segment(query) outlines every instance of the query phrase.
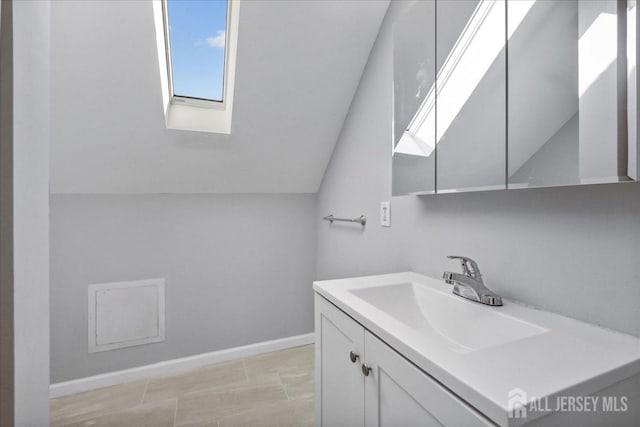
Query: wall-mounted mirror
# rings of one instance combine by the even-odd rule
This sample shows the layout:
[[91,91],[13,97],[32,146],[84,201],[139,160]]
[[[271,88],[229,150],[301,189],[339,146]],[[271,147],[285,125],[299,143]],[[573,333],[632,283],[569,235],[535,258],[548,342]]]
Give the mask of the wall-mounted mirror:
[[[625,1],[597,0],[541,0],[509,1],[508,14],[509,54],[508,70],[509,188],[631,181],[630,149],[627,120],[627,66],[626,43],[627,9],[632,5]],[[630,16],[636,11],[631,7]]]
[[638,10],[635,0],[428,0],[411,3],[394,25],[394,129],[393,194],[447,192],[633,181],[637,179],[638,159],[637,121],[638,117],[637,75],[636,71]]
[[394,145],[393,156],[393,194],[426,194],[435,192],[435,87],[435,18],[435,0],[427,1],[417,0],[406,4],[403,12],[393,25],[394,48],[393,52],[394,70],[394,109],[393,132]]
[[504,0],[457,0],[437,2],[437,28],[437,64],[438,68],[436,105],[437,161],[437,193],[488,189],[505,189],[506,127],[506,66],[505,27],[506,9]]

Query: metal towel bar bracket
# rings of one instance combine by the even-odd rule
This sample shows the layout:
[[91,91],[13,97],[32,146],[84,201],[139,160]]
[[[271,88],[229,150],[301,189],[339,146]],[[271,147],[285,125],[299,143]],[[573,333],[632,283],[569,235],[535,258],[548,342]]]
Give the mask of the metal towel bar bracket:
[[328,221],[331,223],[335,222],[333,221],[346,222],[351,222],[358,223],[365,227],[366,223],[366,219],[365,215],[361,215],[360,217],[356,218],[336,218],[331,214],[329,215],[324,217],[321,219]]

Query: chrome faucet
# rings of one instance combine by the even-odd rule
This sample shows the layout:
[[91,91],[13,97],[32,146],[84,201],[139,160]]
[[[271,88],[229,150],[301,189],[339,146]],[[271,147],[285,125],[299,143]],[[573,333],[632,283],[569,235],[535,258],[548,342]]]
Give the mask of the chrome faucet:
[[502,306],[502,301],[501,297],[490,290],[484,285],[480,271],[476,262],[469,258],[461,256],[448,256],[449,259],[457,259],[461,262],[463,274],[448,272],[444,272],[443,277],[446,283],[454,285],[453,290],[454,294],[477,302],[493,306]]

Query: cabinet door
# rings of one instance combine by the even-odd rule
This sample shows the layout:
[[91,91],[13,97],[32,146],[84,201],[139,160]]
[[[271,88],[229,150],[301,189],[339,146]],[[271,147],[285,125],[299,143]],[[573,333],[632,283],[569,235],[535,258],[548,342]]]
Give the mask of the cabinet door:
[[[315,379],[316,394],[315,405],[315,426],[364,426],[364,376],[361,369],[361,356],[364,350],[364,328],[342,312],[322,297],[315,295],[315,331],[316,335],[315,358]],[[352,361],[351,352],[358,356],[356,360]]]
[[471,407],[440,385],[369,332],[365,332],[365,356],[364,363],[372,369],[365,379],[365,425],[369,427],[453,426],[492,426],[490,422]]
[[437,193],[491,189],[504,189],[506,185],[506,16],[505,0],[455,0],[457,1],[436,1],[437,42],[437,58],[436,137]]
[[404,3],[403,9],[394,22],[393,27],[394,113],[394,144],[392,166],[392,195],[413,194],[428,194],[435,193],[436,149],[435,136],[435,76],[436,72],[435,63],[435,0],[424,0]]
[[[508,6],[509,46],[508,64],[509,122],[508,172],[510,188],[582,184],[627,181],[631,180],[631,150],[635,151],[636,138],[628,138],[626,126],[627,100],[623,95],[626,84],[624,57],[621,53],[626,16],[622,2],[599,0],[522,2],[510,0]],[[629,117],[629,126],[634,125],[635,117]]]

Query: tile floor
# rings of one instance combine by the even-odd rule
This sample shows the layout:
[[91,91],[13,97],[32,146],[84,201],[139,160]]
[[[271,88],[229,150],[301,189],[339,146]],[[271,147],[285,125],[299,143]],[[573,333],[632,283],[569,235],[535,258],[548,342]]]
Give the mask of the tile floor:
[[50,401],[52,426],[97,426],[148,427],[209,426],[218,427],[241,426],[313,426],[313,344],[242,359],[216,364],[177,374],[147,379],[54,399]]

